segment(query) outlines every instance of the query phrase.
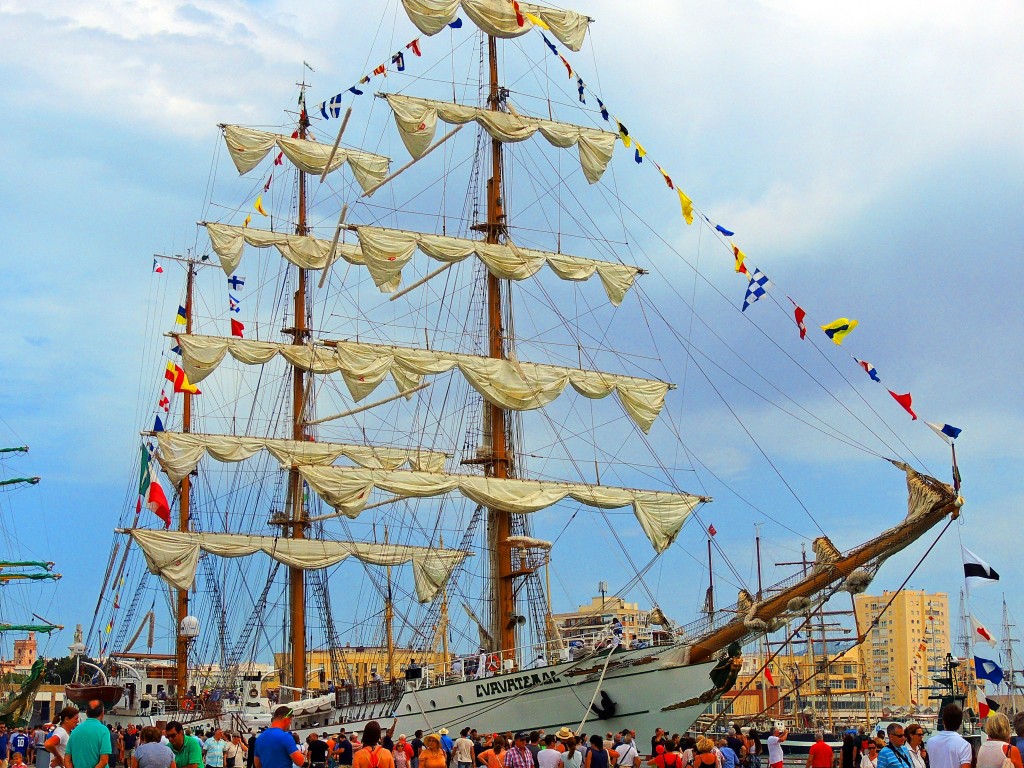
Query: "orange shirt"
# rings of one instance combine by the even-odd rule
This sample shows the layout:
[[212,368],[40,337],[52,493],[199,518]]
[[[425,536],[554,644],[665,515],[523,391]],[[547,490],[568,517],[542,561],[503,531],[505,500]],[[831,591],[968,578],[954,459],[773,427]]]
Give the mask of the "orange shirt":
[[478,761],[482,761],[489,768],[503,768],[504,762],[504,757],[506,750],[502,750],[502,752],[497,754],[493,749],[488,749],[478,754]]
[[446,768],[447,762],[444,751],[439,748],[434,752],[427,748],[421,750],[419,757],[419,768]]
[[[394,762],[391,753],[378,745],[373,749],[366,747],[355,753],[353,760],[353,768],[394,768]],[[371,752],[376,756],[376,767],[371,760]]]

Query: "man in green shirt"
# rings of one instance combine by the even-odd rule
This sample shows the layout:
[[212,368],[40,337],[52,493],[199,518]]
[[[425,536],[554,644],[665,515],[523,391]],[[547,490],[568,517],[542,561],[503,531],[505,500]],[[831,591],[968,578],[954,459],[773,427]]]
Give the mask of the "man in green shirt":
[[202,756],[202,744],[197,737],[185,734],[181,723],[177,721],[170,721],[165,728],[165,734],[175,758],[176,768],[204,768]]
[[87,703],[86,712],[86,720],[75,727],[69,736],[64,761],[65,768],[107,768],[111,753],[111,743],[110,732],[102,721],[104,713],[104,704],[98,700],[92,700]]

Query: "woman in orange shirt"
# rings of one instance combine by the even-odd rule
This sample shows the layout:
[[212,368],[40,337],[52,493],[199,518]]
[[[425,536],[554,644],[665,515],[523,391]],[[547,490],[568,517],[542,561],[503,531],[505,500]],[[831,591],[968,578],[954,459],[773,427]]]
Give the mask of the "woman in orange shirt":
[[498,734],[493,737],[491,748],[480,753],[477,757],[478,762],[487,768],[503,768],[506,749],[504,738]]
[[419,757],[419,768],[447,768],[447,760],[445,754],[440,745],[440,736],[437,734],[431,734],[424,737],[424,747],[421,751]]
[[369,721],[365,727],[362,738],[363,748],[353,756],[353,768],[394,768],[394,762],[391,752],[383,748],[380,743],[381,739],[381,727],[377,721]]

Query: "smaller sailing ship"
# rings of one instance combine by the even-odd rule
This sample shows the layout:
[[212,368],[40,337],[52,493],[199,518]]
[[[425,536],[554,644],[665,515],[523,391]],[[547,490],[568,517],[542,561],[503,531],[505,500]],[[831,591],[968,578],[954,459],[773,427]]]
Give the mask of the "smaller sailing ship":
[[[18,684],[18,688],[10,692],[0,703],[0,721],[10,728],[27,725],[36,692],[43,681],[44,658],[36,658],[28,672]],[[45,581],[58,581],[62,575],[53,570],[55,563],[49,561],[9,560],[0,562],[0,585],[22,582],[38,584]],[[48,623],[26,623],[20,624],[0,623],[0,633],[28,632],[31,639],[36,632],[47,634],[64,628],[59,625]],[[36,476],[0,478],[0,488],[5,489],[37,485],[42,478]],[[0,447],[0,456],[15,454],[26,454],[29,450],[28,446]]]

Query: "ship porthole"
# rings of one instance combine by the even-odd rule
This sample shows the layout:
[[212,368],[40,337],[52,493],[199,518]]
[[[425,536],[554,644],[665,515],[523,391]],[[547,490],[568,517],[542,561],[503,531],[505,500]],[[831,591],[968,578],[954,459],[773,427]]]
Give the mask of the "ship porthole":
[[460,703],[463,703],[464,700],[462,695],[458,695],[457,698]]
[[432,708],[436,708],[436,703],[434,700],[430,700],[430,705]]
[[410,704],[407,704],[406,706],[407,712],[411,712],[412,708]]

